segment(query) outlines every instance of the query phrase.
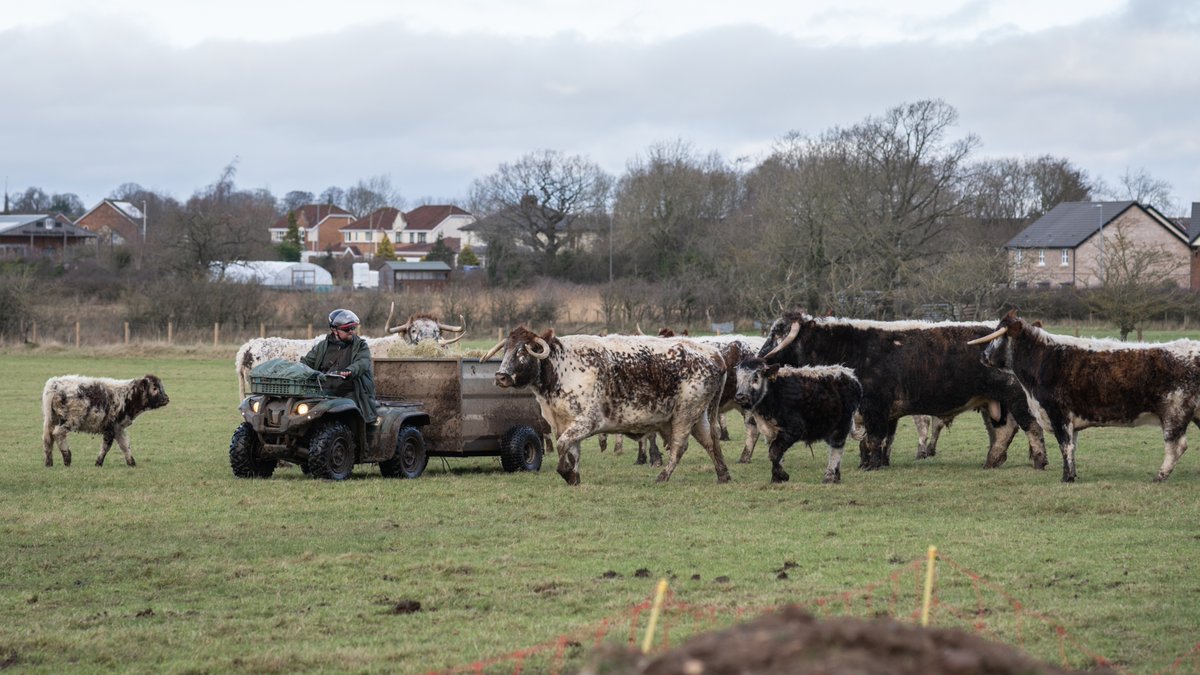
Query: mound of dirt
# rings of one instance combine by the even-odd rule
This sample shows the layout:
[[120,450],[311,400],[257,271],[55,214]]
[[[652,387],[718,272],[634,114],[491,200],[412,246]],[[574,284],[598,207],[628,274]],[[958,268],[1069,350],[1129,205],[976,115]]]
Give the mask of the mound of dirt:
[[[847,617],[819,620],[796,606],[724,630],[695,636],[680,647],[662,654],[645,656],[633,649],[603,648],[579,675],[625,674],[634,675],[865,675],[875,673],[937,675],[1000,675],[1005,674],[1050,675],[1076,672],[1045,664],[1016,649],[956,629],[924,628],[883,618],[869,620]],[[1089,670],[1088,673],[1114,673],[1106,670]]]

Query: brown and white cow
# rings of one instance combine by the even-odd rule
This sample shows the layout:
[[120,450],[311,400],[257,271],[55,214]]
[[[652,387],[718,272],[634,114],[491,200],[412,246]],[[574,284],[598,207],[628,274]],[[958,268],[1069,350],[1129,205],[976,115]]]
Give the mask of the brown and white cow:
[[53,466],[53,445],[57,443],[64,465],[70,466],[72,457],[67,437],[71,431],[103,435],[102,448],[95,462],[96,466],[102,466],[113,441],[117,442],[128,466],[136,466],[126,430],[140,413],[167,405],[170,401],[158,376],[148,374],[143,377],[129,380],[122,380],[74,375],[50,378],[45,384],[42,399],[43,417],[43,447],[46,467]]
[[580,441],[596,433],[619,433],[637,436],[660,432],[668,441],[670,458],[657,481],[668,481],[684,452],[689,433],[705,448],[713,462],[719,483],[730,480],[715,431],[717,411],[726,373],[720,350],[683,339],[624,336],[597,337],[588,335],[556,336],[551,328],[541,336],[521,326],[482,357],[482,362],[503,349],[502,361],[494,377],[499,387],[530,387],[557,442],[559,457],[558,472],[570,486],[579,484]]
[[966,342],[991,332],[992,326],[980,323],[901,321],[890,322],[854,320],[831,317],[817,318],[793,310],[774,321],[760,355],[765,360],[794,366],[817,365],[843,365],[854,370],[865,393],[860,408],[866,435],[860,446],[860,468],[873,469],[890,464],[885,448],[887,438],[894,435],[899,417],[921,414],[948,417],[986,405],[990,412],[984,421],[995,423],[984,468],[996,468],[1006,460],[1008,447],[1020,426],[1029,436],[1033,466],[1043,469],[1046,463],[1042,429],[1034,421],[1022,389],[1013,376],[984,366]]
[[1186,429],[1191,422],[1200,426],[1200,341],[1183,339],[1159,344],[1125,343],[1112,340],[1077,338],[1052,334],[1019,318],[1013,310],[1002,319],[994,332],[973,340],[969,344],[988,343],[980,358],[983,363],[1014,375],[1027,394],[1030,406],[1041,423],[1053,432],[1063,455],[1063,482],[1073,482],[1077,477],[1075,459],[1079,431],[1091,427],[1113,426],[1160,425],[1164,440],[1164,459],[1154,481],[1166,481],[1187,447]]
[[823,478],[824,483],[841,482],[840,466],[846,440],[853,428],[853,421],[863,395],[862,387],[852,370],[841,366],[808,366],[799,368],[769,364],[756,357],[748,357],[738,364],[735,369],[736,397],[740,405],[753,412],[757,419],[761,432],[770,441],[769,454],[772,465],[772,483],[789,481],[789,475],[782,467],[783,454],[797,442],[812,443],[823,440],[829,446],[827,466]]

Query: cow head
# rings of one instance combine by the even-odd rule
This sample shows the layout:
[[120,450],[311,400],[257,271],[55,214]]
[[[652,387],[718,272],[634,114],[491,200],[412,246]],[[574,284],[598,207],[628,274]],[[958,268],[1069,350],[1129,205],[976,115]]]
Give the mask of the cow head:
[[[1010,343],[1010,338],[1018,337],[1028,329],[1024,321],[1017,316],[1015,308],[1008,312],[1001,320],[996,330],[990,334],[968,341],[969,345],[983,344],[987,345],[980,357],[981,362],[987,366],[1011,371],[1012,367]],[[1035,326],[1041,325],[1036,321]]]
[[759,358],[751,356],[742,360],[736,367],[736,392],[734,398],[735,402],[740,406],[747,409],[752,409],[759,404],[767,393],[770,379],[776,375],[781,366],[777,364],[770,364]]
[[[390,334],[401,334],[406,344],[415,345],[425,341],[436,341],[440,346],[444,347],[459,341],[465,334],[465,321],[460,313],[460,326],[455,326],[442,323],[430,314],[421,314],[411,315],[406,323],[392,327],[391,322],[394,312],[394,303],[392,303],[384,331]],[[443,332],[458,333],[458,336],[452,339],[445,339],[441,336]]]
[[799,351],[801,344],[795,341],[803,326],[811,322],[811,318],[798,310],[786,313],[772,324],[766,336],[766,340],[759,351],[759,356],[765,360],[770,360],[776,357],[783,362],[799,363],[799,359],[788,359],[779,354],[790,348]]
[[542,362],[550,356],[554,345],[561,345],[555,337],[553,329],[548,330],[542,337],[522,326],[514,330],[507,338],[496,345],[479,360],[486,361],[495,354],[503,350],[501,364],[495,375],[495,383],[501,387],[522,387],[538,381]]
[[169,403],[169,398],[159,377],[152,374],[148,374],[136,381],[133,388],[133,406],[139,410],[148,410],[163,407]]

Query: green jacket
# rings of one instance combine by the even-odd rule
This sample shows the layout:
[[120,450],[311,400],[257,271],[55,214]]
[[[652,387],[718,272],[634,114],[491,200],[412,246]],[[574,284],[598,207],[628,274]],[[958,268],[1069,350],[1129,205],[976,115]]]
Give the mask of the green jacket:
[[[377,410],[373,377],[373,367],[368,345],[360,336],[354,334],[352,341],[350,362],[346,369],[350,371],[354,389],[353,398],[360,409],[367,424],[376,421]],[[321,370],[332,339],[337,339],[330,336],[319,342],[301,359],[302,363],[314,369]]]

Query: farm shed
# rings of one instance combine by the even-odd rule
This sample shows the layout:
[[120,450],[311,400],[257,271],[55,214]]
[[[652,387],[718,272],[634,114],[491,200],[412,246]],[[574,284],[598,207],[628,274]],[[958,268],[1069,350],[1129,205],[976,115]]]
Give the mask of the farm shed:
[[446,263],[439,261],[417,262],[405,262],[385,261],[378,267],[380,288],[395,292],[408,292],[420,290],[440,290],[450,278],[451,269]]
[[[234,263],[225,268],[223,274],[224,279],[242,283],[256,283],[273,288],[326,291],[332,289],[333,284],[332,275],[322,267],[313,263],[274,261],[249,261],[244,263]],[[214,269],[213,278],[222,278],[221,270]]]

